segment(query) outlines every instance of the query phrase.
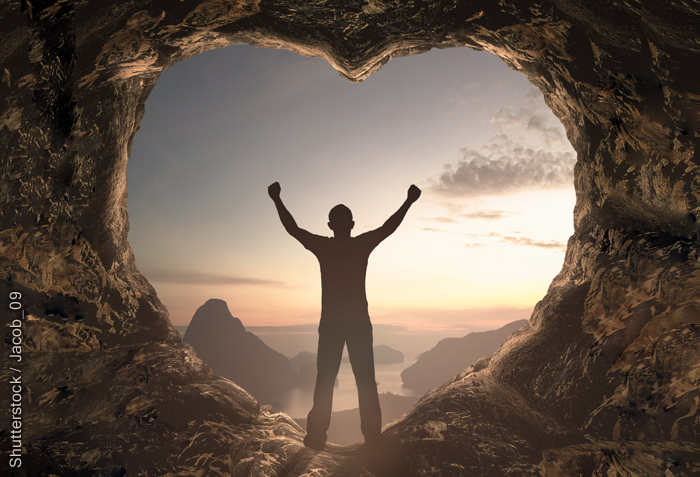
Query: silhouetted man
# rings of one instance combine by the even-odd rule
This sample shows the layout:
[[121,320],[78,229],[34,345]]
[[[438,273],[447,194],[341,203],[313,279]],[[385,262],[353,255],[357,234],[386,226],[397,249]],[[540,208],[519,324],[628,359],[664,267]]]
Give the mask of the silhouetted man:
[[276,182],[269,186],[268,192],[275,204],[281,221],[287,232],[295,238],[318,258],[321,270],[322,290],[322,310],[320,323],[317,362],[317,376],[313,406],[307,418],[307,434],[304,440],[306,446],[316,450],[324,449],[331,417],[333,389],[341,361],[343,349],[346,344],[351,365],[357,383],[362,432],[367,445],[375,445],[381,440],[381,415],[374,369],[372,328],[369,315],[365,287],[365,278],[369,255],[376,246],[397,229],[410,207],[421,195],[421,190],[412,184],[408,190],[407,198],[398,210],[380,227],[355,237],[350,237],[354,222],[350,209],[341,204],[331,208],[328,225],[335,235],[331,238],[313,234],[299,227],[280,199],[281,186]]

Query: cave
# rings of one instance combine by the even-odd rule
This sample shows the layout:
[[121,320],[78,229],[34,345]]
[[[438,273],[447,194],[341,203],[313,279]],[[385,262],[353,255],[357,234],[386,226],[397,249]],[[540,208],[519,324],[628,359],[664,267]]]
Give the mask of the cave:
[[[699,8],[680,2],[652,5],[573,0],[476,2],[375,0],[306,2],[205,0],[124,2],[25,0],[4,5],[0,11],[3,32],[0,124],[3,168],[1,223],[2,295],[7,316],[2,371],[2,444],[10,467],[27,475],[124,475],[384,475],[690,475],[700,472],[698,365],[700,361],[700,271],[698,265],[698,214],[700,167],[697,151],[700,91],[692,70],[699,47],[694,37]],[[411,412],[385,430],[386,442],[376,454],[348,447],[317,454],[303,447],[301,430],[285,415],[264,412],[245,390],[215,375],[179,338],[149,282],[139,273],[127,241],[126,162],[149,93],[163,69],[206,50],[242,43],[324,58],[346,79],[360,82],[392,58],[439,48],[466,47],[492,52],[541,90],[577,153],[575,231],[568,244],[564,267],[532,314],[530,324],[510,338],[492,357],[477,362],[449,383],[427,394]]]

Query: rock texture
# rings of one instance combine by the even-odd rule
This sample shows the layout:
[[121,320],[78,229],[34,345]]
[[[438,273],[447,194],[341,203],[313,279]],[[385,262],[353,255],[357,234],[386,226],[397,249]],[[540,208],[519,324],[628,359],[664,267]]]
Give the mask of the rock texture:
[[[75,329],[37,320],[28,327],[27,348],[24,355],[21,378],[26,387],[22,404],[23,417],[22,440],[25,457],[17,473],[11,471],[6,460],[2,463],[3,475],[47,476],[52,475],[128,475],[138,470],[146,475],[163,475],[175,469],[183,475],[194,475],[205,466],[211,475],[226,475],[229,469],[228,454],[231,448],[249,438],[267,434],[258,424],[262,422],[258,404],[247,392],[230,381],[215,375],[194,353],[191,348],[156,342],[138,347],[103,348],[89,335],[80,336]],[[6,384],[15,373],[3,366],[0,378]],[[293,422],[276,420],[279,424],[300,431]],[[8,443],[8,433],[3,431],[3,447]],[[3,429],[7,421],[4,413]]]
[[195,352],[218,374],[235,382],[247,390],[262,404],[280,405],[286,394],[299,385],[299,376],[292,366],[288,358],[267,346],[261,339],[246,330],[240,320],[232,316],[225,301],[217,299],[210,299],[196,311],[183,337],[183,341],[192,346]]
[[433,348],[421,354],[416,363],[404,370],[401,374],[403,386],[420,393],[424,393],[437,387],[450,380],[464,369],[470,366],[481,358],[493,354],[511,333],[523,327],[528,321],[520,320],[506,325],[496,330],[491,330],[483,332],[474,332],[459,338],[447,338],[442,340]]
[[[20,292],[26,318],[23,324],[23,445],[27,475],[118,474],[165,475],[370,475],[484,475],[689,475],[700,472],[698,440],[700,273],[697,257],[697,218],[700,194],[698,143],[698,4],[674,0],[638,3],[625,0],[460,1],[456,0],[185,0],[178,2],[159,0],[24,0],[0,3],[0,141],[2,168],[0,223],[0,293]],[[438,47],[469,47],[493,52],[536,85],[563,124],[577,153],[575,231],[569,242],[564,265],[527,325],[501,347],[489,362],[481,362],[425,397],[406,417],[388,428],[380,460],[353,448],[314,454],[300,447],[300,429],[283,416],[260,413],[249,395],[227,380],[215,376],[179,339],[154,291],[138,271],[127,241],[126,160],[149,93],[162,69],[205,50],[238,42],[290,50],[327,59],[345,78],[359,82],[394,57]],[[2,356],[2,382],[7,382],[12,364],[7,351]],[[1,392],[0,408],[9,409],[10,392]],[[9,446],[8,430],[3,422],[1,446]]]

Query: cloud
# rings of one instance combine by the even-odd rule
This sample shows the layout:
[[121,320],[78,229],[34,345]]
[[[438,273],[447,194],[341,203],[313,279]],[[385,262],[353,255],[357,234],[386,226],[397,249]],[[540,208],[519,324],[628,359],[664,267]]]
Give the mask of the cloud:
[[[459,209],[452,212],[454,216],[459,218],[447,217],[441,217],[422,218],[422,220],[426,221],[442,223],[458,223],[461,218],[483,220],[496,220],[504,218],[511,215],[517,214],[517,212],[512,212],[501,210],[487,210],[487,209],[464,213],[460,211],[461,207]],[[437,230],[427,228],[423,230]]]
[[438,191],[466,196],[499,195],[528,190],[557,189],[573,186],[573,169],[576,161],[571,153],[552,152],[542,149],[536,150],[517,146],[513,147],[505,146],[487,151],[465,148],[460,151],[461,159],[455,164],[446,166],[446,170],[441,174],[435,187]]
[[566,244],[567,243],[555,240],[538,240],[526,237],[519,236],[505,235],[494,232],[486,234],[481,234],[469,233],[463,234],[473,241],[463,244],[466,247],[477,247],[485,245],[485,243],[478,240],[482,238],[497,239],[502,243],[508,243],[521,246],[540,248],[556,251],[566,251]]
[[566,139],[563,127],[544,103],[541,92],[533,87],[518,104],[504,106],[491,114],[491,136],[484,145],[461,148],[455,162],[446,165],[442,174],[433,181],[435,191],[468,197],[509,194],[529,190],[557,189],[572,187],[575,153]]
[[156,269],[143,272],[149,281],[163,283],[191,285],[248,285],[282,287],[288,287],[283,282],[246,277],[220,275],[202,272],[167,269]]
[[[443,224],[457,223],[458,219],[453,218],[449,217],[440,216],[436,217],[422,217],[420,220],[427,222],[437,222]],[[423,230],[438,230],[436,229],[426,228]]]
[[561,124],[544,102],[542,93],[534,87],[526,92],[522,102],[518,105],[506,106],[497,110],[491,119],[494,135],[512,133],[514,129],[533,137],[548,146],[563,146],[570,147]]
[[550,249],[560,251],[566,251],[566,243],[554,240],[545,241],[541,240],[536,240],[529,238],[525,237],[505,236],[501,236],[501,242],[511,243],[517,245],[533,247],[539,248]]
[[463,217],[471,219],[494,220],[498,220],[514,214],[515,213],[511,212],[500,210],[481,210],[477,211],[463,214]]

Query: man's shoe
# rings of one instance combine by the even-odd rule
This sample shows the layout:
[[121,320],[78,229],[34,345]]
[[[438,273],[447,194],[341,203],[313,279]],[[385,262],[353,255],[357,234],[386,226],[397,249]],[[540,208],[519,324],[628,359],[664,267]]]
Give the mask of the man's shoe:
[[325,440],[318,439],[314,439],[314,438],[307,434],[304,438],[304,445],[309,448],[318,451],[323,451],[325,447]]

